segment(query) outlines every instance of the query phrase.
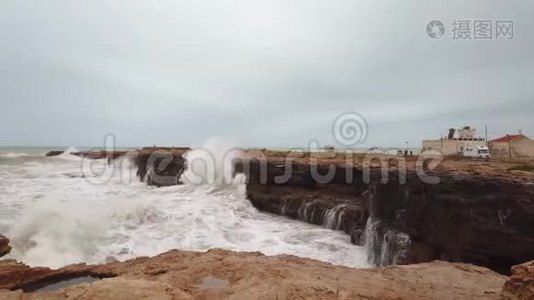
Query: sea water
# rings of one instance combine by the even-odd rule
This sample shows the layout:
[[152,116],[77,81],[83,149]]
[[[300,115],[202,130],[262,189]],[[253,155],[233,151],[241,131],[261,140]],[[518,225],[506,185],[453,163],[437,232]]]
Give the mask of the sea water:
[[[267,255],[287,254],[311,258],[339,265],[354,267],[368,267],[365,249],[350,243],[350,238],[346,234],[278,216],[260,212],[246,199],[244,178],[238,175],[230,184],[187,184],[158,188],[146,185],[135,176],[136,169],[133,163],[126,158],[116,160],[110,167],[105,159],[92,161],[91,172],[87,172],[82,158],[69,154],[72,149],[57,157],[45,157],[46,149],[12,149],[0,149],[0,233],[10,238],[13,249],[9,256],[33,266],[61,267],[68,264],[81,262],[92,263],[129,259],[139,256],[153,256],[171,249],[205,251],[211,248],[221,248],[237,251],[259,251]],[[188,158],[202,156],[197,152],[190,152]],[[104,171],[112,167],[111,175]],[[217,165],[213,170],[218,173]]]

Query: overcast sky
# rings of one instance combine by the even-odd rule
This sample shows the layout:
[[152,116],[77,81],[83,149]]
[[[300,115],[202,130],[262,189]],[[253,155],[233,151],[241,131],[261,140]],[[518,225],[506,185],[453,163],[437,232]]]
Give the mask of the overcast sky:
[[[362,146],[403,146],[406,140],[418,147],[422,138],[437,138],[451,127],[476,126],[483,136],[483,126],[487,123],[491,137],[520,130],[534,137],[534,1],[509,0],[451,1],[304,0],[236,1],[162,1],[116,0],[112,1],[0,0],[0,146],[100,146],[106,133],[115,134],[119,146],[168,145],[198,145],[213,135],[227,138],[242,146],[305,146],[310,139],[333,145],[332,124],[338,115],[348,111],[358,111],[368,122],[368,138]],[[454,19],[480,20],[514,20],[514,39],[452,40],[452,23]],[[426,36],[426,24],[433,19],[444,21],[446,32],[440,40]]]

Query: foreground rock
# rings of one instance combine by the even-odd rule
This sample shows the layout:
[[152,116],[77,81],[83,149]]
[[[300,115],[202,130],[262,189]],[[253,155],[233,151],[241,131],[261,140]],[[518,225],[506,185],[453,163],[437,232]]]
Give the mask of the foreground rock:
[[[57,270],[42,268],[30,268],[22,264],[11,261],[0,261],[0,299],[140,299],[144,298],[167,299],[354,299],[499,299],[506,277],[484,268],[471,265],[436,261],[436,262],[405,266],[395,266],[372,269],[354,269],[332,265],[314,260],[285,255],[270,257],[256,252],[250,253],[213,249],[205,253],[173,250],[151,258],[139,258],[124,262],[116,262],[97,266],[73,265]],[[87,278],[93,276],[92,282],[69,285],[54,291],[25,293],[55,282],[75,278]]]
[[504,299],[518,299],[525,300],[534,299],[534,260],[529,262],[512,267],[512,274],[509,279],[506,283],[504,287],[503,293]]

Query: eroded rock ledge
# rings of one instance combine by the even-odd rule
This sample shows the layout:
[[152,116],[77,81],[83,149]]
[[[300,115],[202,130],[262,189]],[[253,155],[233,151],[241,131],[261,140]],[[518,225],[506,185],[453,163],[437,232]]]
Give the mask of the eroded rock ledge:
[[[143,257],[123,262],[115,262],[102,265],[72,265],[56,270],[45,268],[32,268],[10,260],[0,261],[0,298],[9,299],[159,299],[335,299],[500,299],[506,277],[484,268],[471,265],[436,261],[431,263],[406,266],[394,266],[371,269],[353,269],[329,264],[314,260],[285,255],[277,256],[265,256],[257,252],[235,252],[213,248],[206,253],[173,250],[151,258]],[[41,291],[27,292],[33,287],[81,277],[92,276],[96,281],[65,286],[53,291]]]
[[[213,249],[206,252],[199,252],[172,250],[150,258],[141,257],[123,262],[114,262],[101,265],[76,264],[54,270],[41,267],[29,267],[13,260],[0,260],[0,299],[219,299],[510,299],[534,299],[534,261],[513,267],[511,278],[506,277],[485,268],[467,264],[438,261],[413,265],[384,267],[367,269],[355,269],[333,265],[315,260],[286,255],[266,256],[258,252],[235,252],[219,249]],[[7,238],[0,235],[0,240],[10,242]]]

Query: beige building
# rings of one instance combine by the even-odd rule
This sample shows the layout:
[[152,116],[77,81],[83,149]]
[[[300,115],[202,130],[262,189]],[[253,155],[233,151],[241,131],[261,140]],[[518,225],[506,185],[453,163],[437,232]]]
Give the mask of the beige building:
[[514,158],[527,157],[534,157],[534,141],[530,139],[522,134],[518,134],[516,135],[507,135],[500,138],[489,141],[489,148],[492,155],[498,157]]
[[486,141],[484,138],[476,136],[476,129],[466,126],[459,129],[450,129],[448,135],[439,139],[429,140],[422,140],[422,151],[439,151],[443,155],[453,155],[462,153],[466,146],[486,146]]

